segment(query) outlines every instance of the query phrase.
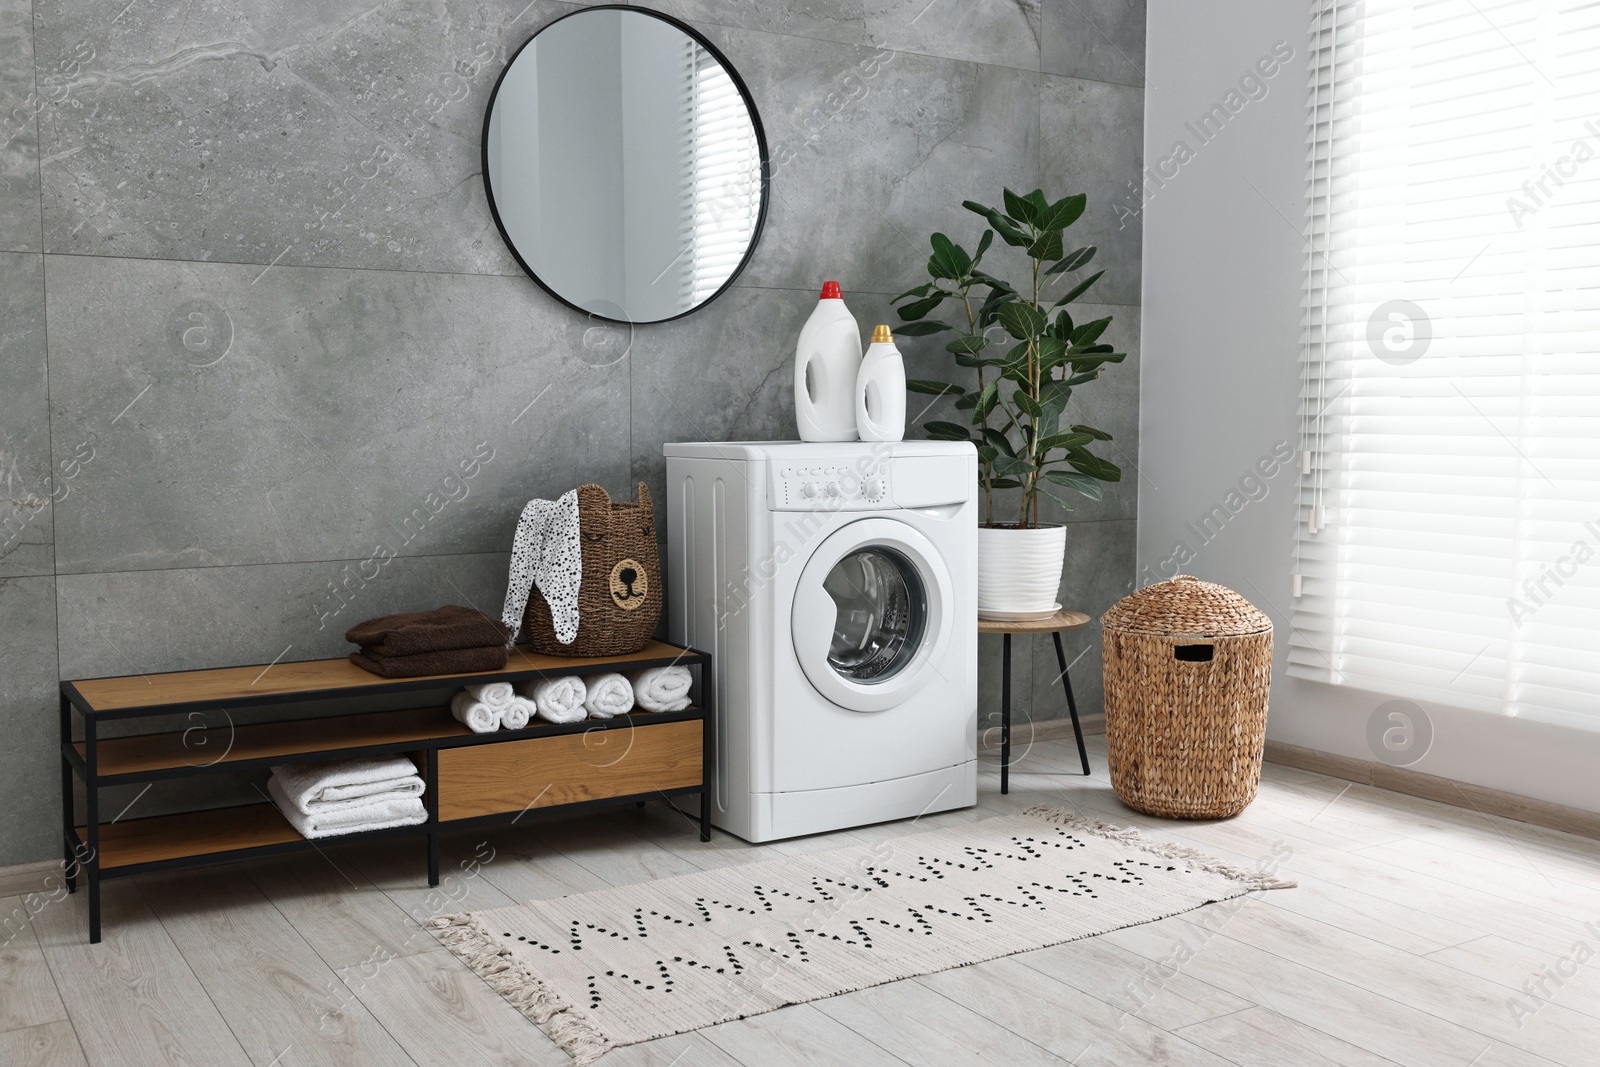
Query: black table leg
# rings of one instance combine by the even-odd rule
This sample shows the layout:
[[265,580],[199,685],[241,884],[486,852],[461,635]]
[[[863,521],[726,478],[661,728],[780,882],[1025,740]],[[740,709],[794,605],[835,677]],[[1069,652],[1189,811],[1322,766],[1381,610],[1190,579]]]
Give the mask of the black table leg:
[[68,893],[75,893],[77,884],[77,853],[74,820],[74,793],[72,765],[66,753],[72,742],[71,704],[63,692],[59,697],[62,786],[62,828],[64,857],[63,876]]
[[1060,634],[1058,631],[1052,633],[1061,673],[1061,677],[1072,722],[1084,776],[1090,776],[1090,767],[1086,752],[1086,748],[1072,689]]
[[1010,756],[1011,728],[1011,635],[1007,633],[1003,635],[1002,718],[1001,771],[1001,791],[1003,795],[1008,793],[1008,777]]
[[88,892],[88,911],[89,940],[92,944],[101,942],[100,858],[99,847],[100,843],[97,732],[97,721],[91,716],[85,716],[86,813],[87,857],[85,870]]
[[440,883],[438,796],[438,772],[437,749],[430,747],[424,752],[424,764],[427,823],[427,854],[429,887],[437,887]]

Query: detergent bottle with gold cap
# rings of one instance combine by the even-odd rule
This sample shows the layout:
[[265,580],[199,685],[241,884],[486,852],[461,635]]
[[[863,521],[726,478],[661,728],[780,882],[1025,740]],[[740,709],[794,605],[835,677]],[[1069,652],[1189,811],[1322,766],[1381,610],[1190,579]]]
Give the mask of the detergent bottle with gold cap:
[[855,411],[857,432],[862,441],[900,441],[904,437],[906,413],[906,376],[902,357],[896,346],[889,326],[880,324],[876,326],[857,375],[855,391]]

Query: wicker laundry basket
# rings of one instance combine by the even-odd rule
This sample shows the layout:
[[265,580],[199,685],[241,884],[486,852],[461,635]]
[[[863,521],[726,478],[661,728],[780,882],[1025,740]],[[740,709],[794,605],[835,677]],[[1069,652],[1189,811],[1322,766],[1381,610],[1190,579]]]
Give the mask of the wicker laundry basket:
[[533,651],[553,656],[586,657],[625,655],[639,651],[649,642],[661,616],[662,594],[653,506],[647,486],[642,481],[636,486],[637,502],[613,501],[603,488],[593,484],[577,487],[582,561],[582,576],[578,592],[579,628],[572,644],[560,644],[554,631],[549,604],[536,586],[531,590],[524,614],[523,632]]
[[1272,660],[1272,621],[1240,595],[1220,585],[1183,575],[1139,590],[1116,604],[1102,617],[1105,713],[1109,771],[1116,794],[1130,808],[1155,816],[1179,818],[1221,818],[1235,815],[1253,800],[1259,787]]

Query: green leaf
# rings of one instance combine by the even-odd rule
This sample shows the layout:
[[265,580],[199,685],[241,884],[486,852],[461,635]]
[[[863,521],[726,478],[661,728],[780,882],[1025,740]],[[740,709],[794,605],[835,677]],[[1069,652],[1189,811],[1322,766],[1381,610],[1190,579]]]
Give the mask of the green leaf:
[[998,430],[985,426],[981,431],[984,438],[996,451],[998,456],[1015,457],[1015,450],[1007,437]]
[[1037,219],[1037,225],[1039,229],[1059,232],[1073,224],[1084,213],[1087,198],[1085,194],[1078,194],[1064,198],[1040,212]]
[[1046,409],[1058,412],[1063,411],[1071,396],[1072,388],[1067,382],[1055,380],[1042,387],[1040,398],[1042,404]]
[[903,320],[920,320],[940,305],[947,296],[942,292],[936,292],[935,294],[924,299],[914,301],[896,309]]
[[1041,476],[1055,484],[1072,489],[1089,498],[1098,500],[1103,498],[1103,486],[1094,478],[1084,474],[1058,470],[1045,470]]
[[1092,260],[1097,250],[1095,246],[1088,246],[1074,251],[1048,269],[1045,273],[1051,275],[1080,269]]
[[998,453],[992,445],[980,443],[976,445],[980,463],[986,466],[991,466]]
[[986,421],[998,401],[999,395],[998,381],[988,381],[979,394],[975,410],[975,417],[979,422]]
[[1031,419],[1038,420],[1043,413],[1038,401],[1026,392],[1020,390],[1013,395],[1012,400],[1016,407]]
[[964,201],[963,206],[976,213],[984,216],[991,226],[1007,244],[1020,247],[1027,245],[1030,241],[1017,228],[995,209],[983,206],[972,201]]
[[1071,341],[1075,346],[1093,344],[1101,336],[1112,321],[1112,317],[1108,316],[1103,318],[1084,323],[1071,332]]
[[1058,448],[1066,449],[1082,447],[1092,442],[1095,438],[1088,434],[1078,432],[1053,434],[1040,440],[1039,446],[1042,451],[1046,451]]
[[979,241],[976,251],[972,258],[971,266],[975,268],[991,244],[995,233],[991,230],[985,230]]
[[1104,441],[1109,441],[1113,440],[1112,435],[1086,425],[1076,424],[1070,426],[1071,430],[1077,433],[1086,434],[1095,440]]
[[918,297],[925,296],[936,288],[932,283],[925,283],[909,290],[893,298],[891,303],[897,303],[910,297],[916,296]]
[[931,438],[936,440],[971,441],[971,436],[967,428],[947,421],[932,421],[924,424],[924,428],[929,434]]
[[931,380],[907,379],[905,388],[910,392],[939,396],[948,395],[960,397],[965,394],[965,390],[955,385]]
[[1060,306],[1069,303],[1087,291],[1104,273],[1103,269],[1090,276],[1082,281],[1064,296],[1055,302],[1055,306]]
[[1062,255],[1062,238],[1059,231],[1047,231],[1037,240],[1028,246],[1027,251],[1031,258],[1042,261],[1048,261],[1059,259]]
[[1027,477],[1034,472],[1034,465],[1028,460],[1019,456],[998,455],[993,462],[994,470],[1002,475],[1017,477]]
[[989,483],[989,487],[993,489],[1013,489],[1021,487],[1021,482],[1011,478],[994,478]]
[[1023,340],[1034,338],[1045,331],[1046,321],[1042,313],[1026,302],[1014,301],[1003,305],[998,312],[998,320],[1011,336]]
[[1069,450],[1066,461],[1077,470],[1085,474],[1103,481],[1112,482],[1121,481],[1121,470],[1118,466],[1090,453],[1085,449],[1077,448]]
[[1063,360],[1066,352],[1066,345],[1059,337],[1045,335],[1038,340],[1037,352],[1041,367],[1041,373],[1046,373]]
[[958,279],[964,277],[971,267],[970,257],[950,240],[945,234],[935,232],[930,239],[934,253],[929,262],[929,271],[932,276]]
[[[983,272],[973,271],[972,276],[974,282],[988,286],[999,293],[1014,296],[1018,295],[1015,289],[1008,283],[1001,279],[996,278]],[[990,299],[995,298],[992,292]]]
[[1026,225],[1034,224],[1038,216],[1039,210],[1038,206],[1030,200],[1014,193],[1006,188],[1003,192],[1004,207],[1007,216],[1019,223]]
[[968,334],[957,338],[946,345],[945,350],[952,353],[966,353],[975,355],[983,350],[988,345],[988,340],[980,334],[976,335]]
[[920,321],[904,323],[894,331],[897,336],[923,336],[954,329],[947,324],[936,320],[924,320]]
[[1034,206],[1037,214],[1042,218],[1043,214],[1048,210],[1049,204],[1041,189],[1036,189],[1022,197]]
[[1037,490],[1052,500],[1064,510],[1069,511],[1073,510],[1071,506],[1065,499],[1053,492],[1042,483],[1036,483]]
[[1084,373],[1077,373],[1066,379],[1066,384],[1070,386],[1078,386],[1097,379],[1099,375],[1098,369]]
[[978,399],[977,394],[969,393],[962,396],[953,403],[956,410],[970,410],[974,408]]

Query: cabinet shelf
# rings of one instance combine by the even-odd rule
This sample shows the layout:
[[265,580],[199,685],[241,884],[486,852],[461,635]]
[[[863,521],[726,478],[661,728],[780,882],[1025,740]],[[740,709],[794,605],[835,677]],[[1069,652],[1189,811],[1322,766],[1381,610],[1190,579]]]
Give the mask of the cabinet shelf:
[[[335,843],[382,838],[426,839],[429,885],[439,883],[439,835],[442,828],[517,821],[534,808],[586,809],[692,793],[700,794],[701,839],[710,838],[711,716],[704,704],[712,688],[702,676],[702,706],[666,713],[637,712],[609,719],[557,724],[536,721],[524,729],[475,734],[435,702],[439,691],[471,684],[634,670],[673,664],[706,668],[711,658],[698,650],[651,642],[632,656],[559,658],[516,649],[506,669],[492,672],[399,679],[380,679],[342,659],[61,682],[60,716],[64,863],[69,888],[76,888],[80,869],[87,882],[90,941],[100,941],[100,886],[103,879],[304,851]],[[424,782],[425,822],[307,841],[270,802],[107,821],[100,817],[100,790],[108,786],[220,773],[259,772],[272,765],[395,755],[410,756]],[[431,706],[325,715],[104,737],[100,727],[105,720],[165,716],[197,709],[218,711],[409,693]],[[73,741],[75,715],[83,722],[84,741]],[[74,779],[84,783],[84,805],[78,808]]]

